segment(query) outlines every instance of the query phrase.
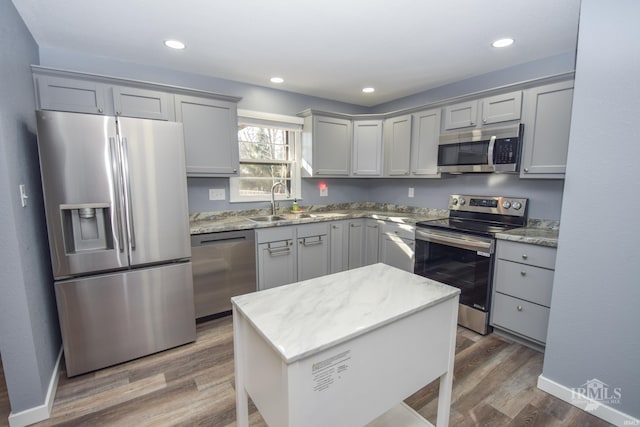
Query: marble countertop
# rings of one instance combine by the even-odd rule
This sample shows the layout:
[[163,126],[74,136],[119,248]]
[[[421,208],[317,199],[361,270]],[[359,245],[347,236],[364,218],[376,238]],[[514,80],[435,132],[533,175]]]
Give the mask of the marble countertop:
[[287,364],[321,351],[448,299],[453,298],[460,293],[459,289],[379,263],[359,268],[232,298],[234,308],[239,310]]
[[414,224],[420,221],[448,217],[448,211],[440,209],[414,208],[403,206],[369,203],[356,203],[345,205],[328,205],[320,208],[308,207],[303,210],[303,214],[311,215],[311,217],[299,218],[293,213],[278,211],[278,215],[286,216],[286,220],[274,222],[257,222],[248,218],[269,214],[264,211],[251,211],[198,213],[190,215],[190,231],[191,235],[198,234],[281,226],[348,219],[369,218],[401,223]]
[[525,227],[495,234],[497,239],[506,240],[542,246],[557,248],[558,242],[559,228],[528,227]]

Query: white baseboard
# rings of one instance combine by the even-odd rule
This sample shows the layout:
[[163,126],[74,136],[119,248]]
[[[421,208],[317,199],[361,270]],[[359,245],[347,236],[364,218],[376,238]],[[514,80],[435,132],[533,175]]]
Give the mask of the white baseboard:
[[596,400],[591,399],[585,396],[581,396],[580,399],[576,399],[573,390],[541,375],[538,378],[537,387],[542,390],[558,398],[591,414],[617,426],[640,426],[640,421],[632,416],[628,415],[617,410]]
[[46,397],[43,404],[17,413],[11,413],[8,418],[9,424],[10,427],[23,427],[48,419],[50,416],[54,400],[58,382],[61,362],[63,351],[62,347],[61,347],[50,381]]

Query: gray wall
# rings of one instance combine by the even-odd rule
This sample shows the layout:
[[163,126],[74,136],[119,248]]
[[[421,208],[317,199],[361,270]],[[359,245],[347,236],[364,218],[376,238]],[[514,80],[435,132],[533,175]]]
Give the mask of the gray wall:
[[579,387],[594,378],[621,389],[621,402],[609,406],[640,419],[640,343],[638,307],[640,300],[640,279],[638,273],[640,254],[640,225],[637,214],[640,210],[638,160],[640,156],[640,133],[637,128],[640,115],[640,43],[640,28],[636,22],[640,12],[640,2],[633,0],[619,0],[604,2],[597,0],[582,0],[572,121],[559,242],[543,376],[568,388]]
[[[37,406],[44,404],[47,390],[61,346],[46,233],[35,131],[35,108],[33,87],[29,65],[38,62],[38,48],[10,0],[0,2],[0,142],[0,255],[2,262],[0,270],[0,349],[13,414]],[[18,189],[19,184],[25,184],[29,198],[27,208],[21,208]]]

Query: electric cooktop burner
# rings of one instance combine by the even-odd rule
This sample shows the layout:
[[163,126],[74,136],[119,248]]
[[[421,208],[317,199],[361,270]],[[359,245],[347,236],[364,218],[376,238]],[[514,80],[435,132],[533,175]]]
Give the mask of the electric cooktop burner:
[[449,201],[449,218],[440,219],[418,222],[416,226],[423,227],[441,229],[452,231],[483,235],[489,235],[525,226],[527,220],[528,200],[524,198],[517,198],[498,196],[483,196],[451,195]]

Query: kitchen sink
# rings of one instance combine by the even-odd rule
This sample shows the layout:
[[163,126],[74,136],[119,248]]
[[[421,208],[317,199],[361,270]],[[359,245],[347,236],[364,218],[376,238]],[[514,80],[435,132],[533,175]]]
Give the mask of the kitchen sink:
[[251,217],[247,218],[249,219],[256,222],[273,222],[287,220],[288,218],[278,215],[264,215],[266,216],[261,216]]

